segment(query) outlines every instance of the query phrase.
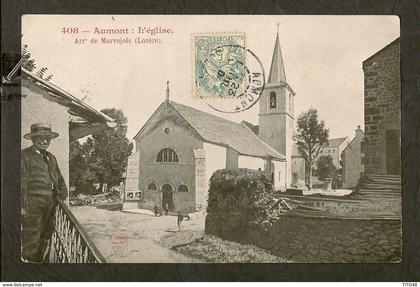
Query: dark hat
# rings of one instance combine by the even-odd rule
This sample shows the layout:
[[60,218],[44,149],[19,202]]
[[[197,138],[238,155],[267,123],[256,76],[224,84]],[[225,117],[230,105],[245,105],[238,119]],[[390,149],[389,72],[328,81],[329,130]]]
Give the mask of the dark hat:
[[22,136],[26,139],[32,139],[33,136],[48,136],[52,139],[58,137],[59,135],[58,133],[54,132],[51,131],[51,125],[46,123],[35,123],[30,126],[31,132]]

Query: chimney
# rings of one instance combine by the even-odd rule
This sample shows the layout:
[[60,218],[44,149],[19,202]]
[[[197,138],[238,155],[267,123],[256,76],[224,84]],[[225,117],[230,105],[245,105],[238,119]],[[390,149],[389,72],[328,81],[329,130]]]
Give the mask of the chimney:
[[355,136],[358,137],[359,137],[359,136],[363,138],[364,134],[362,130],[361,131],[361,127],[362,126],[358,125],[356,130],[355,131]]

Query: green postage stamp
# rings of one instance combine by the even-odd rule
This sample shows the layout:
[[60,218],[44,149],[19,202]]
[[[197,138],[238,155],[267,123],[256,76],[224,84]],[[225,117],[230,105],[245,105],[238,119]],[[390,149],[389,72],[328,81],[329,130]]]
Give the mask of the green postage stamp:
[[236,98],[244,94],[245,89],[244,84],[244,79],[246,67],[245,63],[246,59],[245,44],[245,34],[235,33],[227,33],[221,34],[207,33],[193,36],[193,44],[194,76],[193,93],[196,98]]

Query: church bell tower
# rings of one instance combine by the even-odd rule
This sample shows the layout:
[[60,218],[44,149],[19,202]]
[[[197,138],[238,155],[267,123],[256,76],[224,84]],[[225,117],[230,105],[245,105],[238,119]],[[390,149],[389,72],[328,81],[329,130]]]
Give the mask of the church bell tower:
[[287,83],[280,43],[278,30],[277,33],[268,79],[259,102],[259,136],[264,142],[268,144],[281,154],[285,156],[287,160],[286,167],[286,175],[274,175],[277,176],[286,176],[286,186],[291,185],[291,158],[293,142],[294,126],[294,100],[295,92]]

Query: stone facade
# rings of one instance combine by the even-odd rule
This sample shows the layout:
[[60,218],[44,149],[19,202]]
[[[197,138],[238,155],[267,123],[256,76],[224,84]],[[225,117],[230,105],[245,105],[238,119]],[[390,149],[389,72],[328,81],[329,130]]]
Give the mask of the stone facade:
[[361,148],[361,143],[364,137],[364,134],[359,125],[355,132],[355,136],[348,146],[344,150],[341,156],[343,163],[343,188],[352,188],[356,186],[363,170]]
[[400,61],[400,41],[397,39],[363,62],[364,80],[365,131],[365,135],[363,146],[364,160],[363,158],[364,169],[367,174],[400,174],[401,158],[400,150],[401,100]]

